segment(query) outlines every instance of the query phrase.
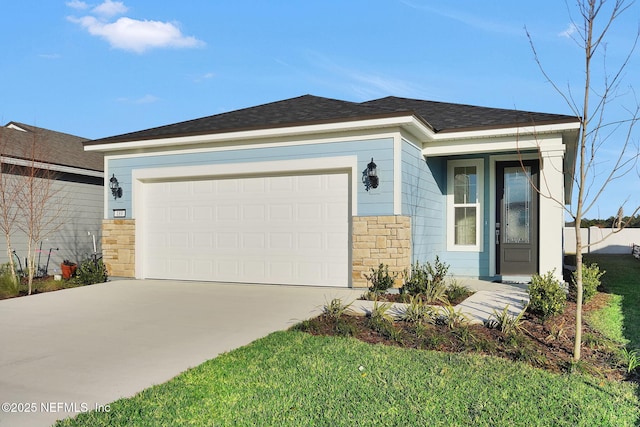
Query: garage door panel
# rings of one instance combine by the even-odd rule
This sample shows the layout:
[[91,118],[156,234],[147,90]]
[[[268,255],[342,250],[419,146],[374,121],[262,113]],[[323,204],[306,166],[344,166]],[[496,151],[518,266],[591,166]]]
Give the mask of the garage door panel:
[[214,184],[212,181],[195,181],[193,184],[193,190],[194,194],[210,194],[213,192]]
[[169,220],[173,223],[187,221],[190,219],[189,216],[191,210],[189,208],[182,206],[178,207],[172,207],[169,211]]
[[242,212],[242,219],[246,221],[260,221],[264,222],[266,218],[265,213],[265,206],[262,204],[250,204],[252,205],[247,205],[243,207]]
[[265,194],[265,178],[259,178],[246,178],[241,180],[237,190],[240,192],[250,194]]
[[225,195],[226,194],[234,194],[238,193],[239,186],[239,182],[236,180],[226,179],[224,180],[219,180],[214,182],[214,189],[213,191],[217,194]]
[[216,206],[216,212],[215,221],[231,221],[236,222],[238,219],[239,207],[234,205],[223,205],[219,206]]
[[171,183],[144,183],[143,248],[144,277],[241,282],[348,286],[349,280],[349,174],[336,174],[242,178]]
[[204,221],[208,222],[213,221],[214,217],[213,216],[213,208],[210,206],[194,206],[193,211],[193,220],[201,222]]
[[268,185],[269,193],[286,193],[287,195],[292,193],[294,189],[294,177],[282,176],[284,177],[275,177],[268,179]]

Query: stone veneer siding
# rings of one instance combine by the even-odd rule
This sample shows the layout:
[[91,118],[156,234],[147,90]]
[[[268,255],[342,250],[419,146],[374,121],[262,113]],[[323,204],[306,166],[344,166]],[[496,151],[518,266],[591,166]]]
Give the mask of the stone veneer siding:
[[401,287],[403,279],[400,275],[405,269],[409,269],[411,264],[411,222],[409,216],[359,216],[352,218],[353,235],[352,268],[352,287],[369,287],[364,274],[370,274],[372,268],[377,268],[381,263],[389,266],[389,272],[399,273],[395,283],[395,287]]
[[107,269],[109,276],[122,277],[135,277],[135,220],[131,219],[111,219],[102,221],[102,241],[103,261]]

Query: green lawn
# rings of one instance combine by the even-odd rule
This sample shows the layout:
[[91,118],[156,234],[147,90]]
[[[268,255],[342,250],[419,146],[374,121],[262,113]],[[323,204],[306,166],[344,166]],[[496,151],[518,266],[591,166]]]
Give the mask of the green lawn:
[[357,425],[404,426],[636,426],[640,421],[640,408],[637,386],[629,383],[615,383],[579,375],[558,375],[501,359],[462,354],[451,354],[366,344],[352,338],[320,337],[293,331],[274,333],[247,346],[220,356],[182,374],[167,383],[150,388],[130,399],[119,400],[110,405],[110,413],[83,413],[75,419],[59,422],[56,426],[217,426],[240,425],[276,426],[353,426]]
[[630,255],[585,255],[585,261],[589,263],[596,262],[602,270],[606,270],[606,274],[601,279],[606,292],[612,295],[610,305],[596,314],[588,320],[611,338],[624,344],[633,349],[640,349],[640,260],[637,260]]

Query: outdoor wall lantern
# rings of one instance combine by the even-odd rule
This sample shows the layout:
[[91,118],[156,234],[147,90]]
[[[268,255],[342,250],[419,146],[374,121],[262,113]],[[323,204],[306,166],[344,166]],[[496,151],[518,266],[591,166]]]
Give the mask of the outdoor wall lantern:
[[117,179],[113,173],[112,176],[109,181],[110,182],[109,186],[111,191],[114,198],[114,200],[122,197],[122,189],[119,185],[119,183]]
[[367,191],[371,188],[377,188],[379,184],[379,179],[377,175],[377,166],[375,162],[374,162],[372,157],[370,164],[368,164],[366,169],[363,174],[363,182]]

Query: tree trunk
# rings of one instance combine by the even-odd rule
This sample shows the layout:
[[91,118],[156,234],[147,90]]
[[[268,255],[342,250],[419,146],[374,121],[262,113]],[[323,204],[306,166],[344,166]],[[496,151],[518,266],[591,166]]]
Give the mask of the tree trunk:
[[582,311],[583,293],[582,270],[583,259],[582,258],[582,241],[580,225],[581,221],[576,220],[574,224],[576,236],[576,270],[575,274],[576,288],[576,313],[575,334],[573,358],[574,362],[580,360],[581,356],[582,326]]

